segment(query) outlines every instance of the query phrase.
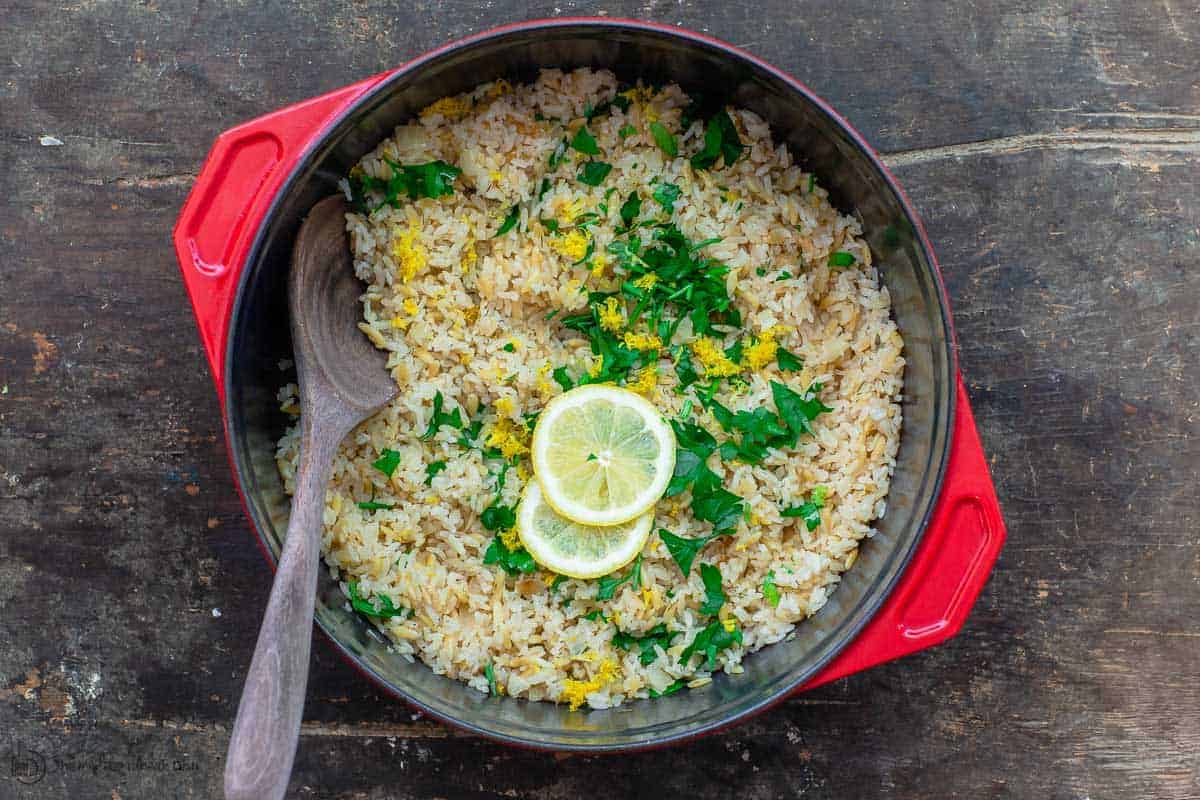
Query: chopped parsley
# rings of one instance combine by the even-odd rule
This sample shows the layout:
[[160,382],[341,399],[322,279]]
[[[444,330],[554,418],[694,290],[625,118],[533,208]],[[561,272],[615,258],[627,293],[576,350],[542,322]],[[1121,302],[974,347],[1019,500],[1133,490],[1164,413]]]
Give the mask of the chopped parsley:
[[[508,530],[515,525],[516,519],[513,508],[499,503],[499,498],[490,505],[484,509],[480,516],[481,523],[487,529],[493,531],[499,530],[504,531]],[[503,486],[503,471],[498,481]]]
[[767,603],[773,607],[777,607],[781,599],[778,589],[775,584],[774,579],[774,570],[769,570],[762,583],[762,590],[763,596]]
[[773,280],[775,282],[779,282],[789,280],[793,278],[793,276],[790,272],[786,271],[781,271]]
[[512,230],[516,225],[519,219],[519,206],[515,205],[509,211],[497,233],[492,238],[496,238],[505,234]]
[[681,191],[678,185],[668,183],[661,183],[655,189],[653,193],[653,199],[661,205],[666,211],[670,212],[673,208],[673,203],[679,198]]
[[619,587],[628,582],[632,581],[633,588],[639,588],[641,584],[641,565],[642,557],[640,553],[629,570],[622,578],[617,578],[612,575],[604,576],[599,579],[599,587],[596,598],[598,601],[611,600]]
[[817,397],[823,386],[819,383],[813,382],[803,395],[796,393],[783,384],[771,380],[772,396],[779,413],[780,418],[795,436],[790,446],[794,446],[795,440],[802,434],[812,434],[813,430],[810,423],[820,414],[834,410],[824,405]]
[[583,166],[577,177],[580,182],[592,186],[599,186],[612,170],[612,165],[601,161],[588,161]]
[[595,139],[585,126],[579,129],[570,143],[570,147],[575,150],[586,155],[595,156],[600,154],[600,150]]
[[620,208],[620,217],[625,227],[630,227],[637,218],[641,212],[642,201],[637,192],[633,190]]
[[564,391],[568,391],[574,386],[574,382],[570,377],[565,367],[559,367],[553,370],[552,376],[555,381],[562,387]]
[[386,448],[380,451],[380,457],[371,465],[376,469],[391,478],[400,463],[400,452]]
[[348,583],[348,590],[350,602],[353,609],[367,616],[387,619],[399,616],[404,617],[411,615],[411,610],[395,606],[387,595],[375,595],[375,602],[368,601],[358,593],[358,583],[353,581]]
[[502,350],[511,353],[515,352],[515,345],[511,341],[503,345]]
[[651,698],[657,698],[667,696],[675,693],[685,688],[686,684],[683,679],[677,679],[660,692],[652,688],[648,688],[648,693]]
[[497,535],[487,549],[483,559],[483,564],[499,564],[506,574],[511,576],[523,573],[533,573],[539,568],[531,555],[524,549],[509,550],[499,535]]
[[433,411],[428,429],[420,438],[425,441],[431,439],[443,425],[447,425],[458,430],[463,430],[464,424],[460,411],[457,407],[450,413],[443,412],[444,398],[439,390],[435,395],[433,403]]
[[803,520],[808,531],[814,531],[821,524],[820,510],[824,508],[829,488],[822,486],[818,486],[813,489],[809,499],[800,505],[784,508],[780,513],[785,517],[797,517]]
[[556,593],[558,589],[567,579],[566,575],[556,574],[549,587],[549,592],[552,594]]
[[490,662],[485,668],[484,673],[488,683],[489,691],[492,696],[498,696],[498,689],[495,677],[494,666],[492,662]]
[[633,135],[637,132],[635,127],[631,124],[626,123],[618,131],[618,136],[623,140]]
[[628,652],[637,646],[639,653],[639,662],[646,667],[658,658],[658,652],[656,648],[660,648],[665,652],[671,645],[673,639],[682,634],[678,631],[669,632],[665,623],[659,623],[640,636],[635,636],[618,630],[612,638],[612,644],[619,649]]
[[743,637],[741,630],[735,626],[732,631],[727,630],[721,620],[714,620],[702,629],[680,655],[680,663],[686,667],[690,662],[693,655],[699,654],[705,658],[701,669],[711,670],[715,667],[717,653],[742,643]]
[[801,359],[783,348],[779,347],[776,352],[776,358],[780,371],[799,371],[804,367]]
[[438,474],[447,468],[447,462],[443,460],[432,462],[426,466],[426,474],[425,485],[431,485],[432,479]]
[[848,252],[840,251],[829,254],[828,261],[828,266],[842,268],[852,266],[856,261],[855,256]]
[[589,612],[581,617],[586,620],[602,622],[606,624],[610,621],[601,609],[594,609],[593,611]]
[[736,127],[726,111],[722,109],[712,116],[706,124],[703,149],[691,158],[691,165],[697,169],[711,169],[718,161],[723,159],[725,167],[732,166],[743,153],[745,147],[741,142]]
[[708,543],[723,534],[717,534],[691,539],[672,534],[664,529],[661,529],[657,532],[686,579],[695,559],[701,551]]
[[807,185],[807,193],[811,194],[815,189],[816,181],[815,177],[815,173],[810,173],[809,179]]
[[391,510],[395,508],[395,504],[389,504],[373,501],[359,502],[357,503],[357,507],[362,510],[368,511],[385,510]]
[[678,145],[675,137],[664,125],[656,121],[649,124],[650,131],[654,140],[663,151],[671,158],[675,158],[678,154]]
[[418,165],[405,166],[384,157],[392,173],[386,184],[384,204],[399,208],[401,193],[411,200],[422,198],[435,198],[454,194],[453,183],[461,173],[460,169],[440,160]]
[[701,614],[712,616],[717,615],[727,599],[722,587],[722,577],[718,568],[709,564],[701,564],[699,568],[702,581],[705,588],[706,598],[699,610]]

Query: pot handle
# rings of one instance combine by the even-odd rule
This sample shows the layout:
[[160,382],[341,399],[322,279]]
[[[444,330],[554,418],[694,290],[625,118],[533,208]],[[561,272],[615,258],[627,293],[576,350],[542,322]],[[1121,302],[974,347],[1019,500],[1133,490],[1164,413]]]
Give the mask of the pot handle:
[[339,113],[391,73],[383,73],[247,122],[219,134],[181,211],[172,236],[175,250],[222,406],[225,402],[224,363],[232,310],[249,250],[272,201],[295,166],[320,133]]
[[951,449],[942,491],[916,553],[889,598],[853,642],[799,691],[808,689],[940,643],[957,634],[965,622],[1000,553],[1006,534],[1003,519],[970,407],[961,373],[957,382],[957,410]]

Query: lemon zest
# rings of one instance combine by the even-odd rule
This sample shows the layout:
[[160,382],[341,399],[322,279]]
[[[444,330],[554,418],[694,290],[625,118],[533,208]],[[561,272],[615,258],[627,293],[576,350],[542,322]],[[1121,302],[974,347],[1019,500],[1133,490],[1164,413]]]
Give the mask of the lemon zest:
[[456,121],[466,115],[471,109],[471,103],[464,98],[451,96],[442,98],[427,106],[419,112],[422,119],[435,115],[440,115],[451,121]]
[[612,659],[605,659],[599,666],[597,674],[587,681],[570,679],[564,681],[562,692],[559,700],[568,703],[570,711],[576,711],[587,702],[586,698],[588,694],[598,691],[616,679],[620,671],[616,662]]
[[413,222],[407,231],[395,230],[392,248],[393,257],[399,268],[401,280],[407,284],[427,263],[427,255],[424,249],[415,242],[420,231],[418,226]]
[[603,276],[609,264],[609,260],[607,256],[601,253],[594,256],[591,263],[591,273],[593,277],[599,278]]
[[634,286],[645,291],[649,291],[659,280],[657,275],[653,273],[647,273],[633,282]]
[[495,406],[497,413],[510,418],[515,414],[515,403],[511,397],[504,396],[499,398],[495,401]]
[[599,320],[602,329],[614,333],[618,332],[625,326],[625,316],[619,300],[615,297],[610,297],[605,300],[603,305],[598,307]]
[[521,545],[518,533],[514,527],[502,532],[500,538],[505,547],[511,551],[519,549]]
[[657,335],[637,333],[631,331],[624,334],[624,344],[628,349],[641,351],[659,349],[662,345],[662,341]]
[[627,384],[625,388],[643,395],[648,395],[654,390],[657,385],[657,370],[651,366],[647,366],[640,371],[636,380]]
[[[529,432],[526,426],[515,424],[511,419],[501,418],[496,422],[489,435],[486,446],[499,449],[506,460],[529,452]],[[500,401],[496,401],[498,406]]]
[[739,366],[730,360],[716,342],[712,338],[704,337],[691,343],[692,352],[704,368],[706,377],[729,377],[737,374],[742,370]]
[[578,230],[573,230],[564,236],[554,239],[550,243],[553,249],[568,259],[573,263],[582,260],[586,255],[590,240],[586,233]]

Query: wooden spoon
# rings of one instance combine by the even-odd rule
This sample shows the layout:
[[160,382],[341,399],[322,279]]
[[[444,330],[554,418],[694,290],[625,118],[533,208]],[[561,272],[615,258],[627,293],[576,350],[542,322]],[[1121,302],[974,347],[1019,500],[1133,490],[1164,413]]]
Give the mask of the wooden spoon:
[[319,201],[304,221],[294,245],[289,290],[292,339],[300,389],[300,452],[287,534],[232,732],[224,778],[225,793],[228,800],[270,800],[284,796],[294,760],[304,703],[312,630],[326,485],[340,441],[358,424],[394,398],[398,390],[385,367],[385,358],[357,328],[362,288],[354,274],[345,228],[345,202],[339,195]]

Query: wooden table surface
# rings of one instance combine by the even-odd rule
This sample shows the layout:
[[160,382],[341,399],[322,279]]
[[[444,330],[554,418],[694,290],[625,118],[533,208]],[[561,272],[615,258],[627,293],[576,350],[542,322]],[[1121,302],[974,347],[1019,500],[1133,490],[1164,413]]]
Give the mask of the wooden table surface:
[[[846,115],[886,155],[924,218],[940,255],[961,343],[962,366],[1009,528],[1009,543],[964,632],[947,644],[805,694],[739,728],[686,746],[625,758],[564,757],[506,749],[418,717],[359,677],[318,637],[292,795],[300,798],[857,797],[1200,798],[1200,409],[1200,7],[1195,0],[906,3],[887,11],[866,0],[821,4],[766,0],[750,3],[610,2],[604,12],[682,24],[741,45],[799,76]],[[0,798],[209,798],[219,796],[225,746],[271,576],[252,540],[231,480],[214,393],[168,239],[174,218],[216,133],[238,122],[374,73],[449,39],[517,18],[598,11],[597,6],[562,1],[211,3],[0,0],[0,663]]]

